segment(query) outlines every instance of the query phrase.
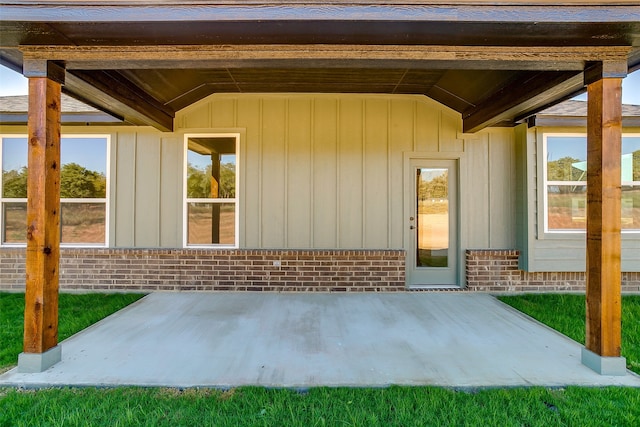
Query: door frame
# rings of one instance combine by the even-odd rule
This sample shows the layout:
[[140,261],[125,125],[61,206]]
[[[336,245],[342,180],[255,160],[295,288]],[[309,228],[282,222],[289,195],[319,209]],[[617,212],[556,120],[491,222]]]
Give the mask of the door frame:
[[457,211],[454,221],[457,227],[456,252],[457,263],[456,274],[456,283],[451,285],[411,285],[411,267],[407,261],[405,265],[406,279],[405,286],[409,289],[417,289],[462,288],[466,287],[465,264],[465,250],[467,246],[467,230],[462,225],[466,222],[462,220],[468,211],[465,200],[466,189],[468,181],[467,170],[464,152],[404,152],[403,177],[403,213],[402,222],[404,251],[414,250],[411,237],[413,232],[409,229],[409,217],[413,210],[413,190],[415,178],[410,175],[412,168],[411,164],[412,160],[423,161],[451,160],[457,162],[457,179],[458,183],[457,194]]

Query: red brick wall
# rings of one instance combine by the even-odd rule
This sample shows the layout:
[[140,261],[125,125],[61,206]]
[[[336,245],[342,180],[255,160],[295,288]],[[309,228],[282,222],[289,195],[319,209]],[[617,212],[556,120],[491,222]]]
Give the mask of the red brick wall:
[[[585,291],[585,272],[526,272],[518,269],[518,262],[519,252],[515,250],[466,250],[466,276],[468,289],[474,291],[486,291],[498,293],[513,292],[529,292],[533,293],[546,292],[560,292]],[[622,291],[629,293],[640,293],[640,272],[627,272],[622,274]]]
[[[301,291],[309,292],[392,291],[405,291],[405,253],[401,250],[225,250],[203,249],[84,249],[62,248],[60,266],[60,289],[65,290],[136,291]],[[3,248],[0,252],[0,290],[24,290],[25,272],[25,249]]]
[[[186,249],[85,249],[61,248],[60,286],[62,290],[133,291],[248,291],[356,292],[405,291],[405,253],[401,250],[240,250]],[[529,273],[518,269],[518,250],[466,250],[466,265],[467,290],[498,293],[519,292],[558,292],[585,291],[585,274],[581,272],[551,272]],[[24,291],[25,271],[25,248],[1,248],[0,253],[0,291]],[[622,274],[623,292],[640,293],[640,272]]]

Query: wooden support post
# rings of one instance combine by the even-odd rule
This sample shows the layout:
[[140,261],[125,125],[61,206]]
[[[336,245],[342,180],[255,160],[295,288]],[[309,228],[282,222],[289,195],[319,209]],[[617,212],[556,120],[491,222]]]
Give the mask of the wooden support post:
[[58,344],[58,285],[60,233],[60,142],[61,92],[60,71],[52,64],[46,62],[24,72],[29,78],[28,146],[28,159],[26,281],[24,327],[24,351],[19,358],[19,372],[40,372],[60,360],[61,354]]
[[586,296],[586,348],[583,352],[583,363],[602,374],[624,375],[626,371],[624,358],[620,358],[621,340],[621,139],[622,123],[621,82],[626,70],[626,63],[606,64],[599,63],[585,73],[585,79],[588,86],[587,177]]

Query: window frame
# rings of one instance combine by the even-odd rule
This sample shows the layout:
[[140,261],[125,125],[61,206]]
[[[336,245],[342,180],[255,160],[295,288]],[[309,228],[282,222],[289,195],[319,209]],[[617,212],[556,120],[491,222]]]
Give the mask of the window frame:
[[[105,143],[105,174],[106,182],[104,199],[100,198],[60,198],[61,212],[63,203],[104,203],[105,207],[105,230],[104,243],[62,243],[62,221],[60,225],[60,247],[85,248],[107,248],[110,244],[110,217],[111,181],[111,134],[61,134],[60,140],[61,146],[64,139],[104,139]],[[15,134],[4,133],[0,135],[0,247],[26,247],[26,241],[23,243],[17,243],[5,242],[4,211],[4,203],[27,203],[28,198],[5,198],[2,191],[3,187],[3,177],[1,171],[3,163],[3,150],[2,148],[5,138],[23,138],[28,142],[28,135],[23,133]]]
[[[182,244],[184,248],[204,248],[227,249],[236,249],[239,247],[240,199],[240,173],[241,169],[240,158],[240,150],[241,136],[239,132],[205,132],[201,133],[185,133],[183,139],[183,159],[182,178],[183,182],[182,223]],[[188,163],[189,141],[192,138],[235,138],[235,198],[189,198],[187,189],[188,173]],[[234,204],[234,211],[235,215],[234,222],[234,244],[190,244],[188,241],[188,205],[191,203],[216,204]]]
[[[584,229],[573,229],[549,230],[549,214],[548,188],[551,186],[565,185],[569,186],[573,185],[586,186],[588,181],[548,181],[548,139],[553,137],[574,138],[583,138],[585,145],[585,153],[587,150],[587,132],[543,132],[542,137],[542,155],[540,159],[541,167],[541,178],[539,182],[541,190],[541,197],[538,199],[542,201],[538,211],[542,213],[542,235],[546,237],[557,238],[573,236],[578,237],[586,234],[586,222]],[[640,229],[621,229],[621,233],[631,235],[637,238],[640,234]],[[627,133],[622,132],[622,138],[640,138],[640,133],[633,132]],[[640,187],[640,181],[622,181],[620,186],[636,186]],[[586,204],[585,206],[585,216],[586,214]]]

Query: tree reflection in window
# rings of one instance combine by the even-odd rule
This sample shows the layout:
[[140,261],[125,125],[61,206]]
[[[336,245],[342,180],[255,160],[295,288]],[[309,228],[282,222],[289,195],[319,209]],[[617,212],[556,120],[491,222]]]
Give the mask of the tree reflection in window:
[[[545,215],[545,232],[559,232],[584,231],[586,227],[586,213],[587,145],[586,135],[575,135],[547,134],[544,138],[546,174],[544,176],[545,200],[546,204]],[[623,231],[640,231],[640,135],[625,134],[622,138],[621,169],[622,192],[621,197],[621,226]]]
[[[82,245],[106,245],[107,240],[106,231],[107,217],[106,213],[107,195],[107,166],[108,144],[107,137],[89,136],[62,137],[61,143],[60,195],[61,199],[61,240],[63,244]],[[2,224],[2,244],[25,244],[26,238],[27,165],[27,137],[5,137],[0,140],[2,153],[1,204],[0,217]]]

